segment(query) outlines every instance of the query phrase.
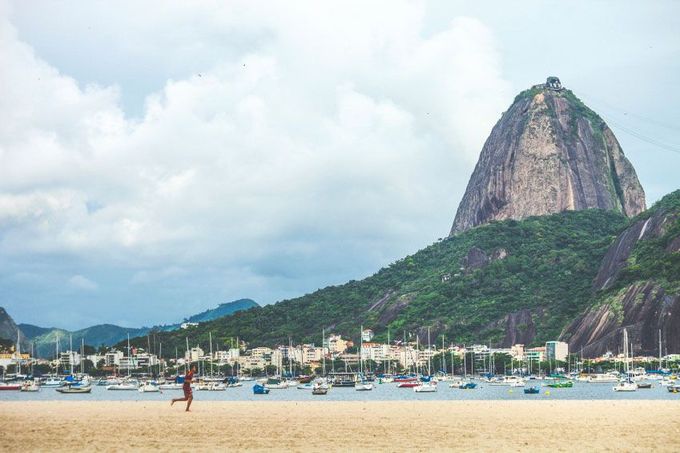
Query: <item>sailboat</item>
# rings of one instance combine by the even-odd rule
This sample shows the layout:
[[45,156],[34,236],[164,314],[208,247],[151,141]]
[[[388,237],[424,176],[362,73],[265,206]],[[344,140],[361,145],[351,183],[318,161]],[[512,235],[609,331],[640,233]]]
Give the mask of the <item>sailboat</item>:
[[630,376],[630,365],[628,355],[629,346],[627,330],[624,327],[623,336],[624,358],[626,371],[625,374],[625,380],[620,381],[617,385],[613,387],[613,390],[617,392],[631,392],[637,390],[637,386],[632,380]]
[[432,380],[431,367],[431,359],[432,355],[430,339],[430,329],[428,326],[428,374],[427,381],[421,382],[419,386],[414,387],[414,391],[419,393],[430,392],[437,392],[437,383]]
[[364,370],[363,347],[363,326],[361,326],[360,339],[360,373],[361,381],[355,384],[355,391],[369,391],[373,390],[373,383],[366,381],[364,377]]
[[119,391],[131,391],[138,390],[138,383],[130,378],[130,347],[129,334],[128,332],[127,348],[128,354],[127,358],[126,367],[128,372],[128,376],[126,380],[122,382],[106,386],[106,390]]

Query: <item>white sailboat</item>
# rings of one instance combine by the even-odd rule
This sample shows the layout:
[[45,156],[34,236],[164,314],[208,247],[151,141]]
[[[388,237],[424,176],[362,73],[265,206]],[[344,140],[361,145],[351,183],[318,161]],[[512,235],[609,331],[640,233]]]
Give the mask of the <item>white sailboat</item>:
[[363,326],[360,327],[360,373],[361,381],[355,384],[355,391],[370,391],[374,389],[373,383],[366,381],[364,375],[364,369],[363,362],[364,364],[363,353]]
[[414,387],[414,391],[418,393],[437,392],[437,383],[432,381],[431,366],[431,359],[432,355],[430,339],[430,329],[428,326],[428,377],[429,381],[423,382],[418,386]]
[[613,387],[613,390],[617,392],[630,392],[637,391],[637,386],[632,380],[630,376],[630,365],[629,361],[628,352],[629,347],[627,330],[624,327],[623,336],[624,357],[625,365],[625,376],[624,380],[621,380],[617,385]]

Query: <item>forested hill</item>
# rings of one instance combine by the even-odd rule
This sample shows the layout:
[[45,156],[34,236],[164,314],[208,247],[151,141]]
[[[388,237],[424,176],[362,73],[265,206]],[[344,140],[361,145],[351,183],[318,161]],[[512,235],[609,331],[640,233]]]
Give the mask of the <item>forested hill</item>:
[[557,338],[563,328],[587,308],[592,296],[592,283],[607,248],[628,223],[624,216],[616,212],[597,210],[568,212],[518,221],[510,220],[488,224],[445,239],[394,263],[363,280],[325,288],[301,297],[241,312],[185,330],[158,333],[165,351],[184,350],[186,335],[192,345],[201,344],[207,347],[209,331],[218,343],[226,344],[237,336],[253,345],[269,345],[288,342],[289,335],[296,342],[321,342],[321,329],[356,338],[361,324],[374,330],[380,339],[385,337],[388,327],[394,336],[406,332],[418,332],[430,326],[434,337],[443,333],[450,339],[459,343],[482,342],[503,345],[519,342],[531,345]]

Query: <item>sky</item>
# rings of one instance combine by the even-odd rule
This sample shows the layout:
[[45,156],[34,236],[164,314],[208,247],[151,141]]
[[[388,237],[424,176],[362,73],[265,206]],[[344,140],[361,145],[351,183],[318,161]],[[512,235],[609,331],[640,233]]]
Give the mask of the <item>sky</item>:
[[0,302],[17,322],[74,329],[107,322],[131,327],[173,322],[224,302],[249,296],[263,305],[374,274],[377,270],[446,236],[485,138],[518,92],[555,75],[609,123],[636,169],[650,204],[680,186],[680,2],[577,1],[573,2],[440,2],[168,1],[0,1]]

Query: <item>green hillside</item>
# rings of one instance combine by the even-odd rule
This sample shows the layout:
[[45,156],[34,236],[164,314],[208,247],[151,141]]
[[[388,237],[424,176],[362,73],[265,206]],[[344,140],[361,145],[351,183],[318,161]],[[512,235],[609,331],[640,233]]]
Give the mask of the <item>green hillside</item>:
[[192,344],[207,344],[208,331],[222,344],[237,336],[253,345],[270,345],[278,342],[287,343],[289,335],[296,342],[320,342],[321,328],[355,338],[361,324],[374,330],[380,339],[385,337],[388,327],[394,336],[406,331],[417,332],[431,325],[433,335],[443,334],[460,343],[483,341],[497,344],[503,342],[506,314],[528,310],[536,331],[529,342],[538,344],[558,336],[563,327],[586,308],[591,300],[591,285],[603,255],[614,238],[628,223],[626,218],[614,212],[589,210],[514,221],[495,222],[443,240],[396,262],[363,280],[325,288],[301,297],[238,313],[185,330],[160,334],[164,350],[184,349],[186,335]]

